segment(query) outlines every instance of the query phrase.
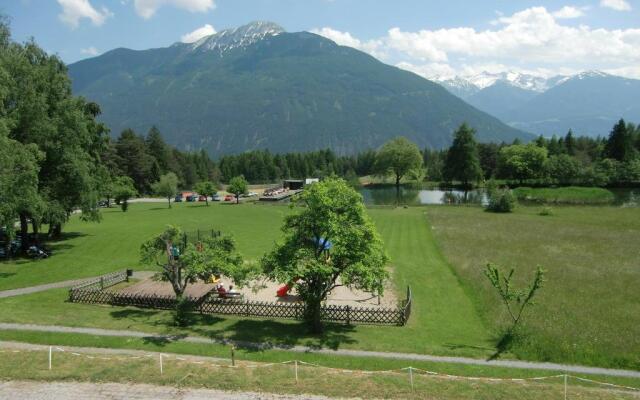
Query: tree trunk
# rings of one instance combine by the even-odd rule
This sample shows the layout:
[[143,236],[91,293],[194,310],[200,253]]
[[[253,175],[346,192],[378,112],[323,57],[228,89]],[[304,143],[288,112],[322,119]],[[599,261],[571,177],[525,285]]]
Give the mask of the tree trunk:
[[49,236],[55,238],[56,238],[60,237],[61,233],[61,224],[57,223],[50,226],[50,232]]
[[168,208],[171,209],[171,197],[168,197]]
[[239,204],[239,194],[236,194],[236,204]]
[[32,227],[34,238],[35,243],[38,245],[40,244],[39,241],[39,226],[35,219],[33,220],[32,221]]
[[27,215],[24,213],[20,213],[20,224],[21,246],[21,253],[25,254],[28,248],[29,243],[28,242],[28,222]]
[[396,175],[396,179],[395,183],[396,191],[396,204],[399,205],[400,203],[400,184],[401,176],[397,174]]
[[319,334],[323,332],[323,326],[321,320],[321,300],[314,300],[307,302],[306,316],[307,322],[312,333]]
[[208,197],[209,196],[205,195],[205,200],[206,206],[210,205],[208,203]]

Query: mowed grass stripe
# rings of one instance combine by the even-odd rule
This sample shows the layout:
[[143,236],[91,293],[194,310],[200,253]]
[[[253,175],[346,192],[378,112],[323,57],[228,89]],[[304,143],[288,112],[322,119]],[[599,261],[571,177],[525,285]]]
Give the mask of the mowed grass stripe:
[[414,335],[421,338],[422,343],[431,343],[439,347],[451,349],[469,349],[489,351],[494,347],[490,336],[477,313],[472,302],[463,289],[436,245],[423,208],[410,208],[406,209],[384,210],[369,210],[383,236],[394,270],[394,276],[399,293],[404,293],[407,284],[411,286],[414,294],[413,312],[403,337]]

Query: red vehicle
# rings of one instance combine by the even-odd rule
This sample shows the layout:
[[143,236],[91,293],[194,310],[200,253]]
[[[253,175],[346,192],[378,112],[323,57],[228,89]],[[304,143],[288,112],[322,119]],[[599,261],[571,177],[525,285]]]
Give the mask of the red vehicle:
[[226,195],[224,199],[225,202],[230,201],[235,201],[235,196],[233,195]]
[[203,202],[207,200],[206,196],[202,195],[199,195],[198,200],[199,202]]

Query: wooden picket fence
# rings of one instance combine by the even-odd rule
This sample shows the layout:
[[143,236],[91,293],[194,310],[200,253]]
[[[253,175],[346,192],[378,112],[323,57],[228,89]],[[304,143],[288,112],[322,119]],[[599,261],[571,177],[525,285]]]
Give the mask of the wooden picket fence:
[[[92,304],[106,304],[116,306],[132,306],[142,308],[146,308],[170,310],[176,308],[176,300],[174,296],[166,296],[139,294],[130,294],[105,291],[106,283],[116,284],[126,279],[126,271],[122,280],[122,275],[111,274],[95,279],[72,288],[69,292],[69,302]],[[248,317],[291,319],[299,320],[303,318],[305,313],[305,305],[300,303],[284,303],[252,301],[240,299],[226,299],[210,296],[205,296],[201,298],[187,298],[193,311],[203,314],[211,314],[234,315]],[[395,325],[402,326],[406,324],[411,314],[412,296],[411,290],[408,286],[406,298],[398,308],[362,307],[331,305],[324,305],[321,309],[321,320],[329,322],[386,325]]]

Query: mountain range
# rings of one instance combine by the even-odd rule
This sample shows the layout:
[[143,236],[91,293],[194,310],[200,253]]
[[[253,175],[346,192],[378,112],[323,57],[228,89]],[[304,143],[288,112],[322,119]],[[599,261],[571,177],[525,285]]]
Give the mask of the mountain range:
[[143,133],[155,124],[169,143],[185,150],[204,149],[214,156],[256,149],[268,149],[275,152],[303,151],[330,148],[341,154],[377,147],[392,137],[402,134],[422,147],[441,148],[450,145],[453,131],[464,121],[475,127],[479,141],[511,141],[517,138],[527,140],[533,137],[468,104],[439,85],[412,73],[383,63],[357,49],[341,46],[321,36],[306,32],[287,33],[279,26],[269,22],[256,22],[238,28],[225,30],[192,43],[177,43],[168,47],[140,51],[121,48],[69,65],[74,92],[98,103],[104,112],[101,117],[115,137],[126,127]]
[[634,122],[640,122],[640,80],[624,78],[598,71],[588,71],[570,76],[556,76],[549,78],[512,72],[493,74],[487,72],[471,76],[448,78],[431,78],[475,107],[497,117],[511,126],[530,132],[546,136],[563,135],[571,128],[577,135],[598,136],[606,136],[614,124],[621,118]]

